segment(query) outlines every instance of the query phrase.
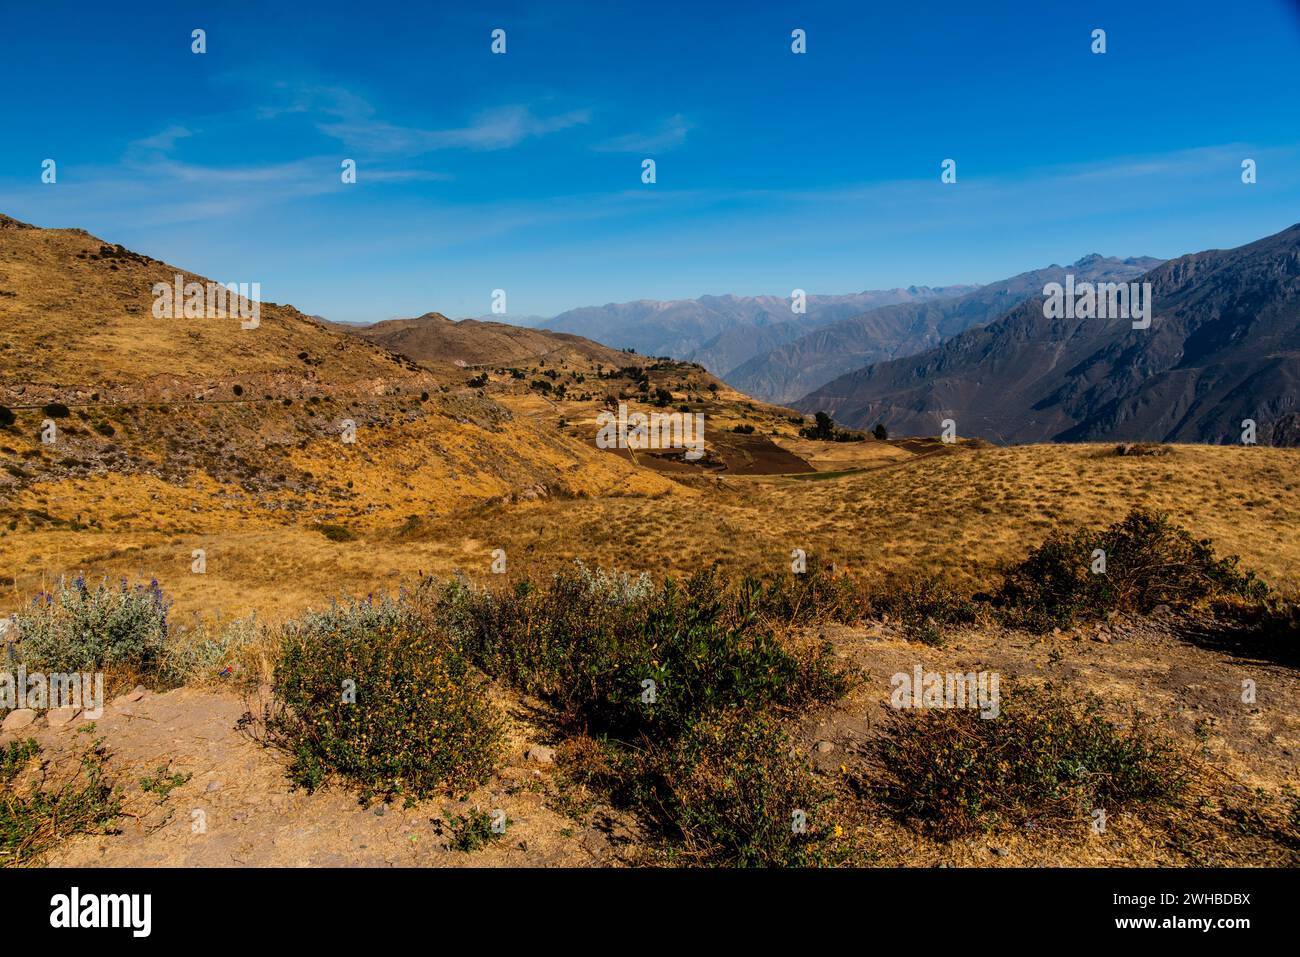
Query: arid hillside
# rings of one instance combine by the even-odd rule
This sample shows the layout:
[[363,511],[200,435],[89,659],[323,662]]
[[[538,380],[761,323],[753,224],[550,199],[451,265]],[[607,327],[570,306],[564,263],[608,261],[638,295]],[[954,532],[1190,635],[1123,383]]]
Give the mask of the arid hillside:
[[39,229],[0,216],[0,404],[17,405],[86,401],[228,400],[242,398],[293,398],[346,392],[373,395],[421,392],[438,384],[426,371],[380,348],[330,330],[290,306],[261,303],[256,328],[242,328],[242,317],[185,318],[177,305],[174,319],[154,316],[155,283],[174,288],[176,277],[208,287],[209,279],[107,243],[79,229]]
[[[179,529],[401,527],[491,500],[621,493],[672,494],[681,487],[502,406],[464,383],[469,373],[451,366],[439,372],[356,337],[335,332],[290,308],[262,303],[257,327],[246,328],[235,318],[154,317],[152,284],[206,279],[109,245],[80,231],[35,229],[6,218],[0,231],[0,478],[5,540],[55,529],[111,536],[110,553],[128,547],[119,534],[132,528],[166,536]],[[0,580],[11,585],[22,573],[8,560],[0,564]]]
[[333,323],[332,328],[352,333],[417,361],[450,363],[461,366],[512,366],[548,360],[555,364],[569,357],[613,367],[643,362],[643,358],[573,334],[472,319],[453,321],[435,311],[416,318],[388,320],[369,325],[349,327]]

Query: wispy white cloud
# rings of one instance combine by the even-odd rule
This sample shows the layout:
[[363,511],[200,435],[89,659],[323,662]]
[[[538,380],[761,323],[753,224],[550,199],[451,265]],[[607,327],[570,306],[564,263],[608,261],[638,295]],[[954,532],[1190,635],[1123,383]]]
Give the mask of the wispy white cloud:
[[590,110],[575,110],[547,116],[539,115],[528,105],[516,104],[487,110],[477,114],[466,126],[444,129],[426,129],[397,125],[365,116],[352,116],[318,124],[318,130],[354,149],[362,149],[372,154],[394,154],[414,156],[446,149],[497,150],[512,147],[526,140],[588,123],[591,118]]
[[592,149],[602,152],[651,153],[662,153],[683,145],[688,134],[694,127],[682,114],[676,114],[662,121],[658,128],[648,132],[634,132],[621,135],[597,144]]
[[442,150],[457,149],[480,151],[507,149],[528,140],[591,123],[592,110],[573,109],[547,113],[538,104],[516,103],[497,106],[474,113],[465,124],[459,126],[435,127],[397,123],[380,117],[375,107],[365,97],[335,85],[294,85],[275,83],[269,89],[281,101],[259,107],[255,115],[262,120],[276,119],[285,115],[302,114],[314,117],[318,131],[352,149],[373,156],[417,156]]

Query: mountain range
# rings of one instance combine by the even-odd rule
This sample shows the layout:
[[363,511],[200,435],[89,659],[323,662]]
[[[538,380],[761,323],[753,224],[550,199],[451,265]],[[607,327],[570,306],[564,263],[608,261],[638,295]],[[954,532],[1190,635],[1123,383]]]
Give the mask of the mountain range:
[[1067,267],[1054,264],[982,286],[959,296],[888,305],[819,328],[765,353],[758,354],[723,377],[739,390],[768,401],[787,403],[848,372],[879,361],[919,353],[968,328],[990,322],[1029,297],[1040,294],[1045,282],[1062,281],[1067,272],[1087,281],[1118,281],[1130,279],[1157,265],[1161,260],[1145,257],[1118,259],[1092,254]]
[[870,427],[881,421],[892,434],[937,434],[944,418],[954,419],[958,434],[1005,442],[1144,441],[1226,443],[1240,442],[1246,420],[1255,421],[1259,444],[1300,445],[1300,224],[1239,248],[1194,253],[1161,264],[1139,278],[1150,283],[1154,314],[1148,329],[1135,329],[1128,319],[1047,317],[1042,290],[994,322],[968,330],[923,353],[867,366],[836,378],[793,404],[803,411],[825,410],[847,426]]
[[907,303],[915,304],[961,295],[976,287],[956,286],[937,288],[912,286],[840,295],[806,295],[806,312],[795,314],[791,297],[722,295],[670,301],[644,300],[577,308],[534,324],[551,330],[576,334],[620,348],[629,347],[642,354],[697,362],[725,380],[728,372],[756,355],[803,336],[811,330],[883,306]]

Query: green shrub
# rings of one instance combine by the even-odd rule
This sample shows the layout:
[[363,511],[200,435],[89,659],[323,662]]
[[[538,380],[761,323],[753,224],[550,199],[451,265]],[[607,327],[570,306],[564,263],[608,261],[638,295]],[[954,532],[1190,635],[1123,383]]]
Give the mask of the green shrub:
[[52,402],[43,406],[42,410],[44,414],[52,418],[67,418],[70,414],[70,410],[65,404],[57,402]]
[[994,826],[1074,822],[1082,827],[1094,807],[1110,812],[1129,804],[1166,805],[1176,801],[1185,786],[1185,764],[1168,737],[1158,734],[1138,715],[1126,729],[1103,718],[1097,698],[1073,698],[1056,688],[1009,687],[1003,684],[997,717],[985,719],[977,709],[923,709],[895,713],[873,754],[874,782],[881,796],[904,818],[918,820],[941,836],[954,836]]
[[905,635],[909,639],[936,646],[944,643],[946,629],[959,624],[969,624],[977,620],[976,608],[969,599],[959,593],[935,574],[904,581],[896,581],[887,586],[877,598],[877,608],[884,613],[893,615],[898,619]]
[[105,580],[91,590],[80,575],[70,583],[62,578],[55,592],[38,595],[26,610],[17,614],[18,652],[27,667],[66,673],[118,668],[131,669],[145,675],[155,669],[168,635],[168,600],[155,579],[147,586],[128,587],[124,578],[116,588]]
[[30,862],[61,840],[74,834],[110,834],[120,811],[120,795],[104,778],[108,754],[101,741],[94,742],[83,754],[75,772],[64,781],[49,782],[44,765],[40,769],[40,779],[34,788],[18,789],[16,785],[19,774],[39,756],[41,749],[34,739],[12,742],[0,752],[0,866],[12,866]]
[[819,606],[820,570],[807,581],[776,583],[748,579],[735,589],[713,569],[656,587],[648,580],[579,567],[573,572],[558,574],[543,588],[522,583],[510,592],[495,594],[455,583],[443,588],[420,614],[432,617],[470,659],[492,675],[553,705],[560,726],[573,735],[562,751],[562,766],[571,785],[596,791],[614,803],[634,810],[662,836],[682,845],[692,859],[703,863],[794,864],[811,862],[818,833],[794,834],[790,815],[796,810],[809,811],[818,798],[806,769],[790,756],[791,743],[778,726],[780,718],[816,701],[831,701],[843,695],[849,678],[834,667],[828,643],[797,649],[776,638],[769,620],[811,617]]
[[743,580],[735,593],[741,615],[752,609],[773,621],[804,625],[827,620],[849,623],[858,622],[870,612],[870,603],[858,584],[846,574],[839,574],[818,555],[810,554],[805,557],[805,572],[798,574],[790,572],[760,580],[750,577]]
[[0,787],[7,787],[11,785],[16,777],[41,750],[36,740],[30,739],[18,740],[9,743],[4,749],[0,750]]
[[15,414],[8,407],[0,406],[0,428],[7,427],[11,425],[15,422],[16,418]]
[[[1148,613],[1159,605],[1186,606],[1206,598],[1231,595],[1251,600],[1263,599],[1270,590],[1251,573],[1238,571],[1236,557],[1217,558],[1209,539],[1198,540],[1164,515],[1135,509],[1123,520],[1104,530],[1079,529],[1058,531],[1007,572],[998,600],[1018,621],[1037,629],[1065,626],[1080,617],[1097,617],[1113,610]],[[1093,573],[1092,567],[1097,549],[1105,552],[1105,574]]]
[[551,702],[566,725],[626,739],[645,734],[657,740],[673,737],[700,712],[733,705],[790,708],[818,699],[839,697],[844,680],[831,665],[827,646],[796,654],[759,621],[757,609],[737,603],[713,571],[701,573],[682,583],[671,579],[655,590],[648,580],[609,575],[579,566],[576,572],[556,575],[545,589],[524,584],[501,596],[453,585],[441,595],[437,616],[469,658],[491,675]]
[[[692,724],[677,742],[658,758],[663,790],[652,806],[658,808],[666,827],[677,830],[689,854],[701,863],[742,866],[802,866],[818,862],[818,845],[827,830],[818,823],[816,810],[826,799],[805,761],[791,755],[792,742],[773,717],[760,711],[729,709],[709,715]],[[796,813],[803,816],[796,828]]]
[[178,772],[170,773],[170,761],[159,766],[152,774],[141,778],[140,782],[141,790],[145,793],[157,795],[157,804],[162,804],[173,790],[187,783],[193,777],[191,772]]
[[481,678],[454,647],[429,635],[400,603],[383,598],[339,606],[287,626],[274,680],[275,704],[266,720],[270,738],[291,754],[290,776],[297,785],[314,790],[333,772],[361,789],[362,799],[404,797],[408,802],[444,791],[468,791],[485,781],[493,770],[502,740],[502,724],[488,701]]
[[[451,850],[466,853],[470,853],[502,839],[506,831],[494,831],[492,827],[492,815],[485,810],[474,808],[466,815],[457,815],[449,822],[445,823],[439,819],[435,821],[436,833],[450,832],[449,846]],[[505,821],[505,828],[509,827],[510,821]]]

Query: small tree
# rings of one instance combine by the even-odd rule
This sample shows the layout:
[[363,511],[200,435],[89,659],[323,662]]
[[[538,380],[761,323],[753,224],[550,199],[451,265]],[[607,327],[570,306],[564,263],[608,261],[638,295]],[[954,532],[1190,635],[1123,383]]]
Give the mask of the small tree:
[[800,429],[800,435],[805,438],[817,440],[829,441],[834,438],[835,430],[833,419],[829,414],[823,411],[815,412],[815,425]]
[[883,423],[877,423],[872,433],[875,438],[880,441],[884,441],[888,439],[888,432]]

